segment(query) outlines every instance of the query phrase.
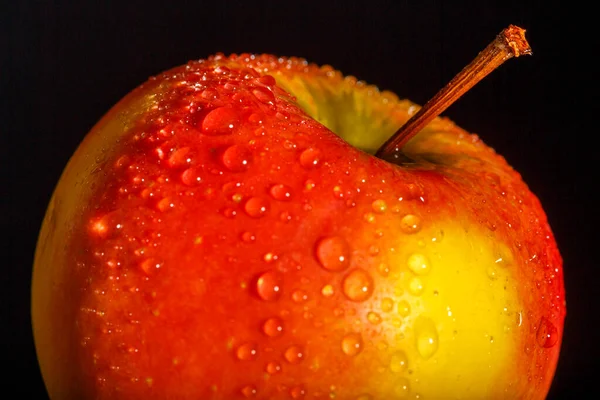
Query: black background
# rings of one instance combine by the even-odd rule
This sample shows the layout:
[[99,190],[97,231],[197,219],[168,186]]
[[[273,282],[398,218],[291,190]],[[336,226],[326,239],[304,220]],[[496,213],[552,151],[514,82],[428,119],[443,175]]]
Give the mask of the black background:
[[5,371],[0,375],[1,391],[16,389],[19,398],[46,398],[32,343],[29,308],[31,268],[37,235],[50,195],[67,161],[87,131],[122,96],[157,72],[218,52],[231,53],[250,52],[303,57],[314,63],[332,65],[337,69],[422,104],[509,24],[525,27],[535,55],[508,61],[443,113],[464,128],[478,134],[516,168],[543,203],[564,259],[568,312],[561,357],[549,399],[565,399],[584,395],[594,399],[598,354],[597,301],[595,297],[599,222],[594,192],[600,180],[593,163],[596,154],[592,140],[598,129],[584,123],[585,105],[595,107],[599,102],[585,93],[595,85],[592,53],[598,46],[588,41],[584,16],[593,12],[572,2],[524,1],[473,2],[469,4],[447,1],[317,1],[273,2],[227,1],[161,2],[148,0],[115,2],[62,2],[3,1],[0,6],[0,146],[2,158],[1,210],[3,257],[0,265],[2,321],[1,361]]

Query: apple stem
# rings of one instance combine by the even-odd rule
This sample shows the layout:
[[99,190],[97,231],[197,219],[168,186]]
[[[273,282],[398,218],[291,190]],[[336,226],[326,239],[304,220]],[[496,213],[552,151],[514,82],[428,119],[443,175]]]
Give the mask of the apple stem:
[[439,115],[471,88],[505,61],[513,57],[533,54],[525,36],[525,29],[511,25],[505,29],[468,65],[460,72],[401,127],[377,150],[376,155],[381,158],[397,152],[426,125]]

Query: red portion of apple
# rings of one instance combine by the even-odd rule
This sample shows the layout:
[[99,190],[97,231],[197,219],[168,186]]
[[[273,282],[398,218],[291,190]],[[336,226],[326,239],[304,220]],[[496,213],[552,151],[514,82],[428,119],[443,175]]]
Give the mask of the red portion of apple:
[[[65,362],[71,371],[72,393],[89,398],[161,398],[228,399],[258,396],[262,398],[356,398],[364,393],[377,398],[401,397],[409,375],[397,376],[413,360],[380,346],[398,341],[384,308],[397,306],[402,297],[389,273],[397,268],[394,253],[424,228],[443,234],[458,229],[506,247],[512,255],[512,285],[523,310],[516,315],[525,332],[516,336],[514,367],[498,383],[506,393],[541,399],[548,389],[556,363],[565,310],[560,256],[539,202],[505,161],[473,136],[444,121],[411,141],[398,165],[374,157],[352,146],[306,114],[267,72],[285,82],[287,74],[326,79],[330,72],[297,61],[243,55],[191,63],[153,78],[137,91],[148,98],[148,107],[112,146],[85,183],[90,185],[89,195],[81,203],[66,245],[68,280],[63,311],[73,325],[59,327],[72,342]],[[418,254],[407,262],[417,277],[429,267],[426,257]],[[420,288],[410,286],[405,290],[418,298]],[[46,369],[46,380],[59,379]],[[381,365],[391,366],[378,376]]]

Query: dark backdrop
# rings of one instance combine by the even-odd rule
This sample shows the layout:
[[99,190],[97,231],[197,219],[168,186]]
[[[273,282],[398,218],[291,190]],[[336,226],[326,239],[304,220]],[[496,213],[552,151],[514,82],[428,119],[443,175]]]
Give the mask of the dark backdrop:
[[502,29],[512,22],[525,28],[535,56],[508,61],[444,113],[463,127],[478,134],[517,169],[544,204],[564,258],[568,311],[562,354],[549,399],[564,399],[599,391],[590,382],[596,373],[599,353],[595,288],[599,223],[594,190],[600,180],[594,166],[594,127],[583,124],[584,106],[598,104],[594,97],[586,98],[584,91],[594,87],[592,57],[596,45],[588,41],[582,16],[593,13],[572,2],[544,1],[482,1],[466,5],[451,1],[307,1],[281,2],[223,1],[195,2],[121,1],[34,2],[0,1],[0,123],[2,166],[0,217],[4,236],[0,272],[2,300],[2,362],[1,391],[14,387],[20,398],[46,398],[32,343],[29,309],[30,276],[36,237],[51,193],[70,155],[93,124],[120,98],[151,75],[174,66],[218,52],[264,52],[288,56],[299,56],[320,64],[326,64],[422,104],[467,63]]

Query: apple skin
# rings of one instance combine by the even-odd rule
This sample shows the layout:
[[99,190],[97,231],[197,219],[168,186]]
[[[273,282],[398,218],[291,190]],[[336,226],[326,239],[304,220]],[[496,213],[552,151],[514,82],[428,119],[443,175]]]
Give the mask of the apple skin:
[[38,358],[49,395],[54,399],[230,399],[252,397],[270,399],[307,398],[371,399],[505,398],[544,399],[550,387],[559,354],[565,314],[562,260],[543,209],[516,171],[480,140],[442,117],[435,120],[406,145],[399,159],[379,160],[370,154],[415,112],[418,106],[326,67],[318,67],[298,58],[246,55],[218,55],[173,69],[147,81],[116,104],[86,137],[66,167],[48,207],[38,241],[32,286],[32,317]]

